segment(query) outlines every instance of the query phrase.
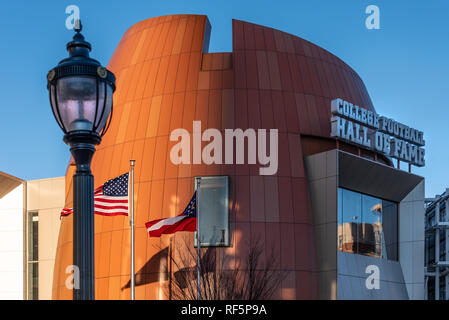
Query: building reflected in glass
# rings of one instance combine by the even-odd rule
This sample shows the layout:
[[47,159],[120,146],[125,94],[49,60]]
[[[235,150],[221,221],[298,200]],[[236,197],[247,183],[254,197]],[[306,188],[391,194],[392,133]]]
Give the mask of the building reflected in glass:
[[338,188],[338,250],[344,252],[398,261],[398,223],[397,204],[395,203],[341,188]]

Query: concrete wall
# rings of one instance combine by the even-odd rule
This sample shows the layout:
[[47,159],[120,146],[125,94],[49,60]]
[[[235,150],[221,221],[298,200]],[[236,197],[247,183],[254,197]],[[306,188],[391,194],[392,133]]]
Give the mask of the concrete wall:
[[[400,263],[395,261],[354,254],[350,253],[338,252],[338,299],[343,300],[407,300],[409,297],[404,281],[403,274]],[[377,266],[379,273],[379,289],[368,289],[366,284],[367,278],[372,274],[367,272],[367,266]]]
[[314,223],[316,241],[318,281],[319,293],[318,297],[325,300],[332,299],[337,299],[337,207],[338,183],[337,152],[334,150],[306,157],[305,162],[305,166],[311,200]]
[[424,276],[425,228],[424,186],[424,181],[421,181],[399,204],[399,259],[401,264],[405,282],[410,299],[417,299],[421,300],[425,298]]
[[24,231],[24,185],[21,184],[0,199],[0,299],[17,300],[24,299],[24,252],[25,248],[23,239]]

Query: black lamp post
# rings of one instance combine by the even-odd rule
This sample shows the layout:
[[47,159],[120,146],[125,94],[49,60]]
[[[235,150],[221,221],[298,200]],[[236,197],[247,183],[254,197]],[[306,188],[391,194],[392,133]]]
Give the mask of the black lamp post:
[[76,163],[76,172],[73,178],[73,265],[79,267],[79,288],[73,287],[73,300],[93,300],[95,296],[94,249],[94,193],[93,176],[90,169],[91,160],[95,151],[95,146],[101,142],[101,138],[108,129],[112,117],[113,99],[113,93],[115,89],[115,76],[97,61],[89,57],[91,46],[80,33],[82,29],[81,24],[78,20],[75,29],[76,33],[71,42],[67,43],[67,49],[69,57],[59,62],[57,66],[49,71],[47,76],[50,99],[52,110],[58,124],[64,132],[64,142],[70,146],[70,150]]

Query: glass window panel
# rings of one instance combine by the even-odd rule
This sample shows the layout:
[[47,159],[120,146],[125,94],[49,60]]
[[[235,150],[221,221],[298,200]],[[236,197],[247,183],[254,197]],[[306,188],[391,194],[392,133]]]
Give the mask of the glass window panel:
[[446,202],[441,202],[440,207],[440,222],[445,222],[446,220]]
[[199,213],[200,234],[201,246],[229,246],[229,178],[226,176],[212,176],[208,177],[201,177],[199,191],[197,187],[197,181],[195,178],[195,189],[198,193],[199,201],[198,205]]
[[37,261],[38,259],[38,213],[36,212],[29,212],[28,215],[28,260],[31,261]]
[[361,237],[359,240],[359,254],[371,256],[379,258],[382,257],[382,200],[366,195],[361,195],[362,202],[361,223]]
[[338,221],[338,242],[337,246],[339,251],[343,251],[343,217],[342,215],[343,211],[342,209],[343,203],[342,199],[343,195],[343,191],[340,187],[338,190],[338,203],[337,201],[338,209],[337,219]]
[[357,253],[358,251],[358,241],[360,232],[361,210],[361,195],[357,193],[347,190],[341,188],[341,203],[339,207],[341,211],[341,224],[340,229],[341,233],[339,236],[341,235],[342,247],[342,252]]
[[430,277],[428,280],[427,287],[428,285],[428,300],[435,300],[435,279],[434,277]]
[[38,300],[39,296],[38,293],[39,289],[38,285],[39,279],[39,272],[38,263],[36,262],[32,262],[28,263],[28,300]]
[[397,247],[398,245],[397,204],[395,203],[345,189],[339,187],[338,194],[338,250],[346,252],[393,260],[397,260]]
[[397,204],[386,200],[382,200],[382,209],[383,207],[382,216],[383,240],[383,244],[385,248],[383,250],[383,258],[391,260],[398,260],[398,208]]
[[439,290],[440,291],[439,296],[440,300],[446,300],[445,293],[446,290],[444,289],[446,288],[445,283],[445,277],[440,277],[440,281]]
[[39,221],[37,212],[28,212],[28,217],[27,221],[28,227],[28,245],[27,249],[28,253],[28,300],[38,300],[38,262],[39,257],[38,248],[38,233]]

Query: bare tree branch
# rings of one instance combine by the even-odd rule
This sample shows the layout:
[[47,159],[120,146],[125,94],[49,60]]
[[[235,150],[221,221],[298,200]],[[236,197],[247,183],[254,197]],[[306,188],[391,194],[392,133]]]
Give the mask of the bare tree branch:
[[[262,264],[261,258],[264,252],[264,248],[259,238],[252,238],[247,242],[248,252],[243,258],[246,263],[243,267],[239,258],[235,260],[233,268],[226,267],[231,258],[220,248],[210,247],[201,249],[200,263],[201,267],[201,280],[202,300],[261,300],[270,299],[287,276],[287,271],[279,271],[279,266],[273,249]],[[171,298],[177,300],[197,300],[197,252],[189,238],[183,236],[180,246],[173,250],[169,257],[174,267],[171,282]]]

